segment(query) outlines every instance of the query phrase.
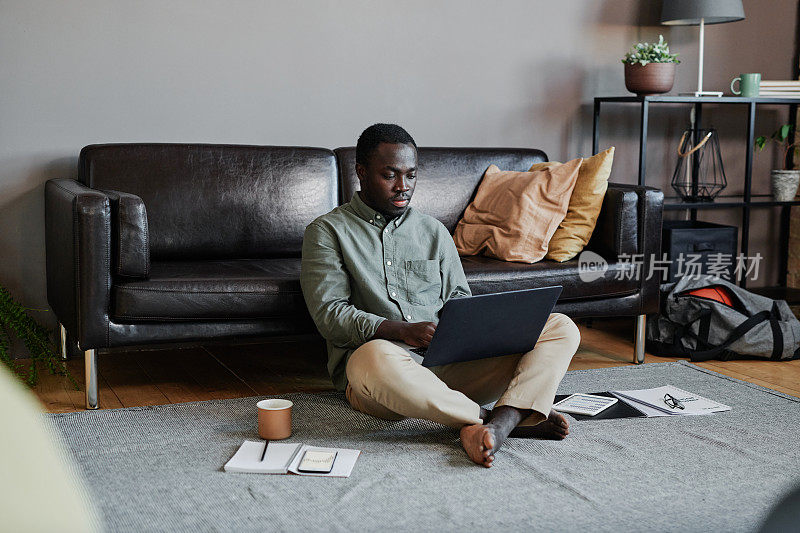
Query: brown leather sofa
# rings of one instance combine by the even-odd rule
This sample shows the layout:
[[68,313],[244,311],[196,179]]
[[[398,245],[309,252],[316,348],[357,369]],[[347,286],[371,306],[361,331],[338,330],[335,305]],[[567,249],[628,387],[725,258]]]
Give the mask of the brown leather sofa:
[[[50,179],[46,184],[47,298],[61,325],[62,355],[82,353],[86,361],[86,408],[97,408],[97,350],[113,347],[226,338],[304,334],[315,331],[302,299],[299,282],[301,242],[307,223],[351,198],[358,187],[354,148],[329,149],[298,147],[179,144],[112,144],[87,146],[80,152],[78,179]],[[658,189],[610,183],[595,231],[587,248],[607,259],[608,269],[601,278],[587,282],[580,279],[578,259],[562,263],[544,261],[530,265],[474,256],[461,259],[473,293],[478,294],[558,284],[565,287],[555,310],[574,317],[637,316],[634,361],[643,361],[644,315],[658,310],[658,280],[630,275],[634,264],[620,255],[644,254],[643,272],[647,274],[650,256],[660,250],[663,195]],[[419,148],[419,179],[412,206],[438,218],[451,232],[474,194],[485,169],[492,163],[509,170],[526,170],[534,163],[548,160],[541,150],[500,148]]]

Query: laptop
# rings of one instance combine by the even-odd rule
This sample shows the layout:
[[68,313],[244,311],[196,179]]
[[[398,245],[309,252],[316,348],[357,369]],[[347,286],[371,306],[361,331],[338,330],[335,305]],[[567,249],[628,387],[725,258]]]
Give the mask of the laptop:
[[447,301],[442,309],[436,330],[427,348],[417,348],[401,343],[397,343],[410,351],[423,357],[421,364],[427,367],[527,352],[533,349],[551,312],[562,290],[562,285],[542,288],[519,290],[452,299]]

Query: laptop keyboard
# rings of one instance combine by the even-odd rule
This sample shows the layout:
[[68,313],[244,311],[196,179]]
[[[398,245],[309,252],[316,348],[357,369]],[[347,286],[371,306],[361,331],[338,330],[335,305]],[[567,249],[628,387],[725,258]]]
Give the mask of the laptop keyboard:
[[415,348],[411,350],[412,352],[416,354],[424,357],[426,355],[427,349],[428,348],[422,347],[418,347],[420,348]]

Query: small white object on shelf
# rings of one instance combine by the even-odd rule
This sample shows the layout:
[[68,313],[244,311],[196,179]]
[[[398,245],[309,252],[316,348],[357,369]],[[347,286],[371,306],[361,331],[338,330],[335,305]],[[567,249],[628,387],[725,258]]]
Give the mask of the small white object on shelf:
[[760,87],[764,88],[773,87],[800,87],[800,80],[760,80]]
[[794,98],[800,98],[800,91],[759,91],[759,97],[778,97],[785,98],[783,97]]

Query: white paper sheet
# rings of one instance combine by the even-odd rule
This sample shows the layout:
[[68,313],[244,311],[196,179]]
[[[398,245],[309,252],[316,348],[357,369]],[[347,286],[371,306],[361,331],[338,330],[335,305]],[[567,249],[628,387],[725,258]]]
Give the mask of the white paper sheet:
[[[615,396],[650,416],[681,416],[702,415],[731,410],[731,407],[670,385],[649,389],[621,391],[611,391]],[[674,408],[669,407],[664,400],[665,394],[670,394],[684,405],[684,409]]]
[[662,416],[666,417],[673,416],[668,413],[658,410],[654,409],[643,404],[629,399],[622,396],[618,395],[613,391],[609,391],[613,394],[621,401],[625,403],[644,414],[648,417],[658,417]]

